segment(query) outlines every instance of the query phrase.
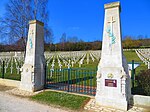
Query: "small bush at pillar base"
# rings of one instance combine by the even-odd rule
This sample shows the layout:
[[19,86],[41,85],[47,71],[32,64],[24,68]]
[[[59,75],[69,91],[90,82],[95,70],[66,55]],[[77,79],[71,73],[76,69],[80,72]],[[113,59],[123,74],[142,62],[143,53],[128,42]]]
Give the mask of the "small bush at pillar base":
[[138,85],[143,89],[145,94],[149,96],[150,96],[150,70],[145,70],[147,71],[142,71],[137,77]]

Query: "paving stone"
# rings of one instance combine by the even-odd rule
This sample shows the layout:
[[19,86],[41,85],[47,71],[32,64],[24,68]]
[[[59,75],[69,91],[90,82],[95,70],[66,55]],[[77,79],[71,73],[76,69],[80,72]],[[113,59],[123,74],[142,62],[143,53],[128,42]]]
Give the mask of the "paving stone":
[[139,107],[138,110],[140,110],[140,111],[144,109]]
[[106,109],[103,111],[108,112],[113,112],[110,110]]
[[96,110],[98,108],[94,107],[92,107],[90,108]]
[[102,111],[104,109],[102,108],[98,108],[98,110]]
[[121,110],[120,110],[116,110],[116,112],[126,112]]
[[91,112],[143,112],[144,109],[140,107],[135,106],[131,106],[130,104],[129,108],[130,108],[128,111],[118,110],[117,109],[104,107],[95,103],[94,104],[95,100],[91,99],[93,100],[90,100],[90,104],[89,102],[85,107],[86,112],[87,110]]
[[86,110],[89,108],[85,107],[83,108]]
[[95,112],[99,112],[99,110],[95,110]]

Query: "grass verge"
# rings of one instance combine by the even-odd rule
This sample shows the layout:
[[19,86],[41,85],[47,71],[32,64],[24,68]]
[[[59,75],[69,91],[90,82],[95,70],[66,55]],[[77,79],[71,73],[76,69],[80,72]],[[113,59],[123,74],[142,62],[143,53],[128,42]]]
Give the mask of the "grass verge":
[[88,97],[75,95],[64,93],[55,92],[51,91],[45,91],[43,92],[38,94],[31,97],[32,100],[42,103],[50,105],[52,105],[64,107],[72,110],[78,110],[82,109],[82,108],[85,104],[86,103],[91,99]]
[[123,53],[125,56],[127,60],[127,62],[132,62],[133,59],[135,62],[141,62],[141,61],[137,55],[135,51],[124,51]]
[[131,63],[133,59],[135,62],[139,62],[140,64],[140,66],[136,68],[135,74],[136,73],[135,75],[139,75],[139,73],[143,70],[147,70],[147,66],[143,63],[142,62],[137,55],[135,51],[125,51],[123,52],[126,58],[128,63],[130,62]]

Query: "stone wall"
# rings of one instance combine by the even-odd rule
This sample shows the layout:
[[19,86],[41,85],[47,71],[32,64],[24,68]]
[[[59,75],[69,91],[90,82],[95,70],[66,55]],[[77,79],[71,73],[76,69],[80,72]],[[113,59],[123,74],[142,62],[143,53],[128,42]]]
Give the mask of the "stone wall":
[[136,95],[131,96],[133,97],[133,105],[137,105],[150,107],[150,96]]
[[17,87],[18,88],[20,84],[20,81],[11,80],[7,79],[4,79],[0,78],[0,85],[10,86],[15,87]]

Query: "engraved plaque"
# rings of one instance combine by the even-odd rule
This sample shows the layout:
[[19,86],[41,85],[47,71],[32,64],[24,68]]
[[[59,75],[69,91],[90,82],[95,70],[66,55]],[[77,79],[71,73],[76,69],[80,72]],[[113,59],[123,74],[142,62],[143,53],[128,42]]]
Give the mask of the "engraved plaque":
[[105,86],[112,87],[117,87],[117,80],[109,79],[105,79]]

